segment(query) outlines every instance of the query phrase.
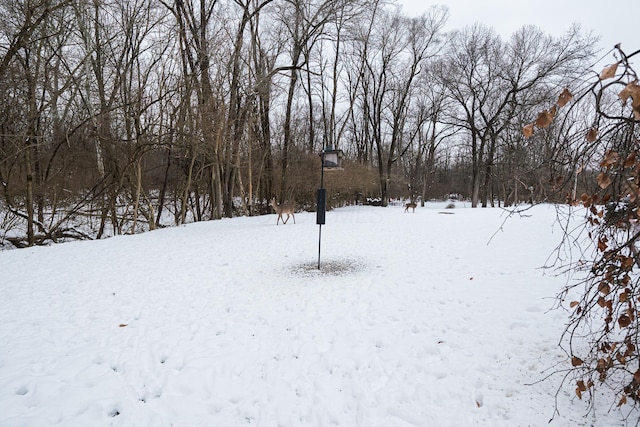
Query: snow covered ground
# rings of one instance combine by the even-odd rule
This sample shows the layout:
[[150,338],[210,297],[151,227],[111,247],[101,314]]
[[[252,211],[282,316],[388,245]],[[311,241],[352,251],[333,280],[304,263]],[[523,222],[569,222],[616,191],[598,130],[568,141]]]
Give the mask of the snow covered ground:
[[625,425],[607,400],[599,400],[595,417],[587,414],[587,404],[576,399],[571,383],[557,395],[560,413],[554,415],[558,377],[539,382],[567,359],[557,346],[567,313],[550,309],[566,280],[541,269],[562,237],[554,206],[541,206],[509,219],[502,209],[472,209],[459,201],[455,210],[445,210],[443,203],[432,203],[409,214],[400,207],[350,207],[328,212],[322,231],[322,269],[317,270],[318,230],[313,213],[298,213],[296,223],[276,226],[276,215],[206,222],[130,236],[0,252],[0,426],[222,426],[359,426],[366,427],[441,426],[545,426],[553,416],[552,426],[614,426]]

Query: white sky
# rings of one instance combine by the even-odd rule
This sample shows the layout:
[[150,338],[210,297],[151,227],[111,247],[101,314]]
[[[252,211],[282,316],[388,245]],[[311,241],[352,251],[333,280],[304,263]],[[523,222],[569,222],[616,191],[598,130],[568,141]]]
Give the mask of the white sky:
[[460,29],[466,25],[480,22],[492,27],[502,36],[506,38],[523,25],[536,25],[546,32],[555,36],[563,34],[573,23],[579,23],[584,31],[593,30],[594,34],[602,36],[600,45],[603,54],[620,42],[623,50],[628,54],[640,49],[640,36],[637,23],[640,18],[640,2],[636,0],[621,3],[609,2],[596,2],[591,0],[447,0],[430,2],[423,0],[397,0],[407,14],[414,15],[425,11],[433,4],[443,4],[449,7],[449,20],[446,30]]

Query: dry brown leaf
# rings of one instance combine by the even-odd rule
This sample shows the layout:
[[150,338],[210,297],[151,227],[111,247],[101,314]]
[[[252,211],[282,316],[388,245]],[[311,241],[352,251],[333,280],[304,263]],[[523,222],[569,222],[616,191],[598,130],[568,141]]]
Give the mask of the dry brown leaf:
[[610,150],[606,152],[605,157],[601,163],[600,162],[600,166],[605,167],[609,167],[618,163],[619,159],[619,154],[615,151]]
[[551,123],[553,119],[553,116],[546,110],[545,110],[540,113],[539,114],[536,120],[535,125],[540,128],[548,128]]
[[635,81],[628,84],[619,94],[619,96],[625,106],[628,98],[633,98],[631,103],[635,119],[640,121],[640,87],[636,81]]
[[579,366],[583,364],[583,361],[579,358],[575,356],[573,356],[571,362],[572,366],[575,366],[573,367]]
[[128,324],[125,324],[123,323],[118,326],[120,327],[122,327],[120,328],[128,326]]
[[633,81],[635,82],[630,82],[619,94],[619,96],[623,103],[623,105],[626,105],[626,103],[629,97],[633,97],[634,92],[637,92],[638,88],[640,88],[637,84],[637,82]]
[[598,130],[595,128],[590,128],[587,134],[586,138],[588,142],[592,142],[596,141],[598,133]]
[[628,88],[629,94],[633,100],[631,104],[631,108],[633,108],[633,116],[636,120],[640,120],[640,86],[638,86],[638,82],[632,82],[634,83],[629,83],[625,89]]
[[600,188],[605,189],[611,185],[612,181],[608,174],[602,172],[598,175],[597,180],[598,184]]
[[559,96],[557,103],[556,103],[558,107],[562,107],[568,103],[573,97],[573,96],[567,88],[565,88],[561,94]]
[[628,300],[628,294],[625,290],[625,292],[620,293],[619,297],[619,301],[622,302],[627,302]]
[[622,397],[619,402],[617,406],[619,407],[626,404],[627,403],[627,399],[626,396],[622,396]]
[[619,326],[622,328],[628,327],[631,323],[631,319],[627,316],[625,315],[621,315],[618,319]]
[[579,303],[578,301],[573,301],[570,303],[570,307],[572,308],[580,304]]
[[532,123],[523,127],[523,133],[525,137],[526,138],[531,138],[529,137],[533,136],[534,130],[534,124]]
[[602,70],[601,74],[600,75],[600,80],[603,80],[614,77],[616,73],[619,64],[618,62],[614,64],[609,66]]
[[624,163],[624,168],[628,168],[632,167],[635,163],[636,157],[636,152],[634,151],[628,156]]

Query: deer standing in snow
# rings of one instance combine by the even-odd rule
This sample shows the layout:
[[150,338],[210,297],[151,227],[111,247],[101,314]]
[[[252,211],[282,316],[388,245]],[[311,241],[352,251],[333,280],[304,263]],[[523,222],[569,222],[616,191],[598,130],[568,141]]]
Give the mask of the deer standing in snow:
[[404,212],[408,212],[408,211],[410,208],[414,210],[412,211],[415,212],[415,207],[416,209],[417,205],[415,202],[405,203],[405,208]]
[[[278,214],[277,225],[279,225],[280,219],[283,219],[283,224],[286,224],[290,216],[292,217],[295,225],[295,220],[294,209],[293,204],[277,204],[275,198],[273,198],[269,204],[274,210]],[[286,214],[287,216],[286,221],[281,215]]]

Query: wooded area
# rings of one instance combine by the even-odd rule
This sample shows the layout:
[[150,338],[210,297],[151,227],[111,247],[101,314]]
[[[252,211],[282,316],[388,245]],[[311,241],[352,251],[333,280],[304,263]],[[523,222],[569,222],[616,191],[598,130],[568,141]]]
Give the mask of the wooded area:
[[324,176],[331,206],[362,202],[372,197],[386,207],[391,197],[426,200],[457,192],[470,199],[473,207],[533,200],[563,201],[576,198],[576,188],[596,185],[597,166],[582,163],[586,150],[605,150],[598,145],[583,146],[584,133],[591,125],[580,106],[560,111],[551,125],[526,139],[521,129],[556,102],[560,88],[580,86],[589,76],[586,71],[596,61],[597,39],[571,26],[562,37],[552,37],[533,27],[523,27],[507,40],[481,24],[446,33],[443,29],[449,13],[437,5],[420,17],[408,17],[395,4],[378,0],[30,0],[0,0],[0,235],[0,246],[21,246],[79,238],[99,238],[195,221],[269,212],[269,200],[295,201],[297,209],[313,210],[320,174],[320,153],[324,147],[340,148],[345,154],[345,169]]

